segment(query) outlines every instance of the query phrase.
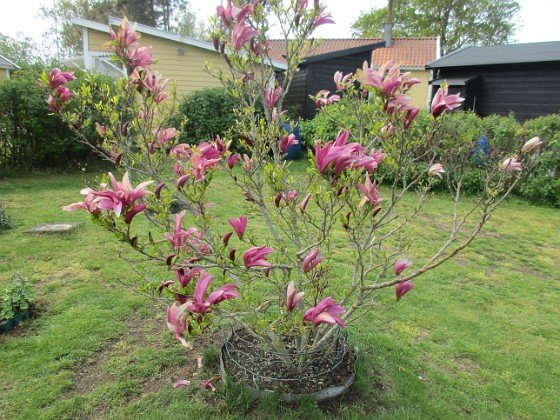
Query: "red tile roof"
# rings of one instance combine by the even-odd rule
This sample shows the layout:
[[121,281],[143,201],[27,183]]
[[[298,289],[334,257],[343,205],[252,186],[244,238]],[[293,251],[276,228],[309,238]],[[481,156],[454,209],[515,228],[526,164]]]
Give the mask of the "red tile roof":
[[[394,38],[392,47],[385,48],[379,48],[373,51],[372,56],[372,66],[377,67],[388,61],[392,62],[406,68],[411,67],[424,68],[426,64],[437,58],[437,37],[423,37],[421,38]],[[317,47],[313,47],[307,55],[309,57],[366,45],[382,41],[382,39],[374,38],[360,38],[358,39],[323,39],[321,44]],[[284,61],[282,55],[284,52],[284,41],[280,40],[271,40],[269,47],[269,55],[273,60]]]

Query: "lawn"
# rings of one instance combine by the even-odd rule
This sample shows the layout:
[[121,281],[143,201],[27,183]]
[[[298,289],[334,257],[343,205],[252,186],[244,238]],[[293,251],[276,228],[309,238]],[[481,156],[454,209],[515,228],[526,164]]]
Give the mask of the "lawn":
[[[350,331],[352,343],[360,349],[357,383],[342,399],[319,404],[308,401],[295,405],[279,404],[274,396],[259,402],[238,387],[221,385],[216,379],[217,393],[195,386],[173,389],[172,384],[179,379],[207,378],[217,375],[215,357],[220,334],[204,339],[191,350],[184,350],[165,328],[165,304],[141,295],[131,283],[134,276],[128,265],[117,257],[115,243],[110,234],[89,223],[85,212],[61,212],[61,206],[80,200],[82,175],[52,176],[0,180],[0,196],[17,227],[0,233],[0,286],[18,272],[35,282],[38,298],[38,316],[0,338],[0,418],[174,418],[321,418],[328,416],[344,418],[554,418],[560,411],[560,304],[560,211],[509,201],[497,212],[481,236],[455,260],[415,281],[416,287],[398,303],[394,305],[394,289],[384,289],[379,298],[380,305],[353,325]],[[435,196],[416,222],[412,236],[411,259],[429,252],[451,204],[445,197]],[[59,221],[86,222],[70,234],[30,235],[23,231],[41,223]],[[242,202],[233,201],[224,177],[217,177],[216,213],[238,212]],[[345,254],[340,253],[335,272],[344,273]],[[203,355],[205,366],[197,370],[196,358]]]

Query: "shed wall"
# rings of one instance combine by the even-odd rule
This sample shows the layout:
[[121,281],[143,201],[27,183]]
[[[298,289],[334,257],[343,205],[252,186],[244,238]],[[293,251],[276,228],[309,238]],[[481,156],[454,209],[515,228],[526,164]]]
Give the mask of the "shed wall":
[[315,95],[322,90],[327,90],[334,94],[336,93],[336,86],[334,82],[334,75],[336,71],[340,71],[344,74],[353,73],[359,68],[361,68],[364,61],[370,62],[371,58],[371,51],[359,53],[331,59],[327,59],[319,62],[313,62],[307,65],[307,95],[305,98],[305,118],[312,119],[316,114],[317,109],[316,104],[307,96]]
[[467,95],[474,95],[474,110],[482,117],[494,114],[507,115],[512,111],[520,122],[544,115],[560,112],[560,62],[551,62],[549,63],[539,63],[510,65],[451,68],[439,69],[438,78],[459,78],[480,75],[477,84],[477,89],[470,92],[467,88]]

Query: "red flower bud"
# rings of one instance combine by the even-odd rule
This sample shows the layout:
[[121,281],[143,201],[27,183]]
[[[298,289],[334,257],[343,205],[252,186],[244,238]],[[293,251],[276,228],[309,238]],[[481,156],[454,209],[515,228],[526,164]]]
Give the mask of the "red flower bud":
[[231,236],[233,233],[234,232],[230,232],[226,234],[225,234],[223,238],[223,242],[224,246],[227,246],[229,242],[229,240]]
[[158,185],[155,190],[154,193],[156,197],[156,198],[160,198],[161,192],[161,191],[165,185],[165,183],[161,182],[163,183],[158,184]]

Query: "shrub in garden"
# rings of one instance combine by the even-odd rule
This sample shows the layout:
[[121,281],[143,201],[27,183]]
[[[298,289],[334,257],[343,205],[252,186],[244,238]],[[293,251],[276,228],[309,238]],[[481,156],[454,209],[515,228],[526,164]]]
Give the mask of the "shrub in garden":
[[[486,157],[477,155],[478,139],[481,135],[488,143],[487,150],[493,160],[497,159],[509,150],[519,146],[520,142],[539,135],[544,140],[546,145],[542,147],[538,164],[532,172],[523,175],[523,182],[513,193],[533,203],[560,207],[560,144],[558,140],[560,131],[560,115],[551,115],[534,119],[521,124],[516,121],[513,115],[503,116],[494,115],[482,118],[471,112],[454,112],[441,117],[441,128],[437,133],[438,154],[443,157],[451,150],[463,148],[465,175],[462,188],[465,194],[478,194],[485,188],[484,182],[485,172],[480,166]],[[356,117],[354,110],[346,104],[350,99],[343,99],[319,113],[313,120],[301,122],[304,143],[310,148],[313,144],[314,138],[333,138],[340,127],[354,131],[375,132],[378,121],[372,120],[365,120],[361,123]],[[429,112],[421,110],[416,118],[413,129],[420,135],[429,127]],[[391,182],[396,178],[393,166],[383,165],[378,169],[377,176],[383,176],[386,182]],[[409,183],[415,173],[419,173],[426,169],[428,162],[418,159],[406,176]],[[446,183],[440,182],[433,185],[434,191],[447,191]],[[416,149],[417,157],[423,154],[424,150]]]
[[182,99],[177,112],[170,121],[170,125],[178,127],[184,119],[187,120],[179,137],[179,141],[197,144],[213,139],[217,136],[223,137],[229,134],[230,130],[235,126],[235,117],[233,109],[239,106],[239,101],[234,98],[223,88],[205,88],[188,94]]
[[[43,70],[41,66],[29,66],[17,72],[9,79],[0,81],[0,133],[0,170],[5,173],[15,170],[26,170],[50,168],[63,169],[74,166],[76,161],[82,162],[90,160],[92,155],[90,148],[75,140],[75,135],[69,127],[58,119],[50,117],[42,89],[36,83]],[[99,83],[111,83],[105,78],[100,76],[88,77],[88,89]],[[88,110],[84,109],[89,118],[94,117],[93,104]],[[91,139],[94,133],[85,132]],[[81,80],[86,83],[85,76]]]
[[0,291],[0,331],[5,332],[9,331],[25,318],[29,317],[29,310],[34,298],[34,293],[31,284],[24,278],[20,275],[15,275],[9,284]]
[[539,158],[538,165],[533,173],[529,174],[519,188],[519,195],[524,198],[532,202],[560,207],[560,114],[555,114],[534,119],[526,122],[523,127],[527,137],[533,137],[542,133],[541,138],[546,141],[542,148]]
[[13,223],[8,215],[3,201],[0,198],[0,231],[4,229],[10,229],[14,227]]
[[[167,280],[149,285],[174,301],[167,311],[167,327],[184,346],[189,347],[188,336],[197,336],[219,321],[232,322],[245,350],[263,348],[265,356],[249,368],[262,369],[260,375],[272,373],[269,362],[284,373],[305,376],[310,356],[339,346],[340,330],[377,304],[381,289],[390,287],[397,302],[414,287],[412,280],[444,263],[471,243],[499,205],[519,182],[522,172],[530,171],[540,146],[538,139],[499,156],[491,156],[484,168],[484,188],[478,197],[462,201],[462,190],[465,180],[465,162],[472,150],[460,146],[442,155],[438,150],[443,115],[461,104],[459,95],[449,95],[445,86],[437,93],[424,123],[416,126],[419,110],[411,105],[407,92],[418,81],[401,72],[398,66],[385,65],[376,71],[366,66],[349,75],[334,74],[338,94],[320,93],[315,100],[326,114],[342,95],[358,123],[352,131],[343,129],[314,142],[312,164],[303,176],[294,176],[283,156],[296,139],[282,130],[286,117],[281,106],[290,83],[310,44],[307,40],[315,28],[333,21],[320,3],[272,1],[264,3],[218,6],[213,41],[225,64],[215,73],[232,96],[240,99],[241,107],[235,111],[237,139],[249,151],[241,155],[230,150],[231,139],[221,138],[195,145],[178,142],[176,128],[168,126],[167,82],[151,71],[151,49],[140,46],[134,29],[125,18],[110,45],[129,73],[116,92],[103,92],[107,99],[97,108],[107,125],[98,125],[104,154],[125,172],[122,177],[111,174],[98,186],[84,189],[85,201],[66,206],[67,210],[86,209],[95,223],[114,233],[118,240],[164,272]],[[421,261],[412,261],[405,229],[427,201],[434,183],[445,182],[454,204],[448,233],[442,231],[441,243],[435,254]],[[78,119],[69,106],[74,101],[85,105],[93,99],[84,91],[68,92],[65,84],[75,76],[55,69],[42,80],[50,95],[49,103],[71,124],[86,127],[96,122]],[[248,203],[220,224],[208,196],[214,175],[220,169],[230,176],[232,185]],[[280,84],[276,83],[267,50],[270,15],[275,15],[288,40],[287,68]],[[345,265],[346,279],[332,277],[335,249],[341,245],[350,249],[354,258]],[[388,166],[394,176],[385,195],[378,190],[378,168]],[[412,190],[419,196],[414,208],[401,206],[401,199]],[[143,214],[152,224],[141,229],[135,219]],[[172,201],[179,201],[183,210],[174,215],[169,212]],[[266,233],[255,227],[259,218],[267,228]],[[372,99],[364,102],[364,90]]]

